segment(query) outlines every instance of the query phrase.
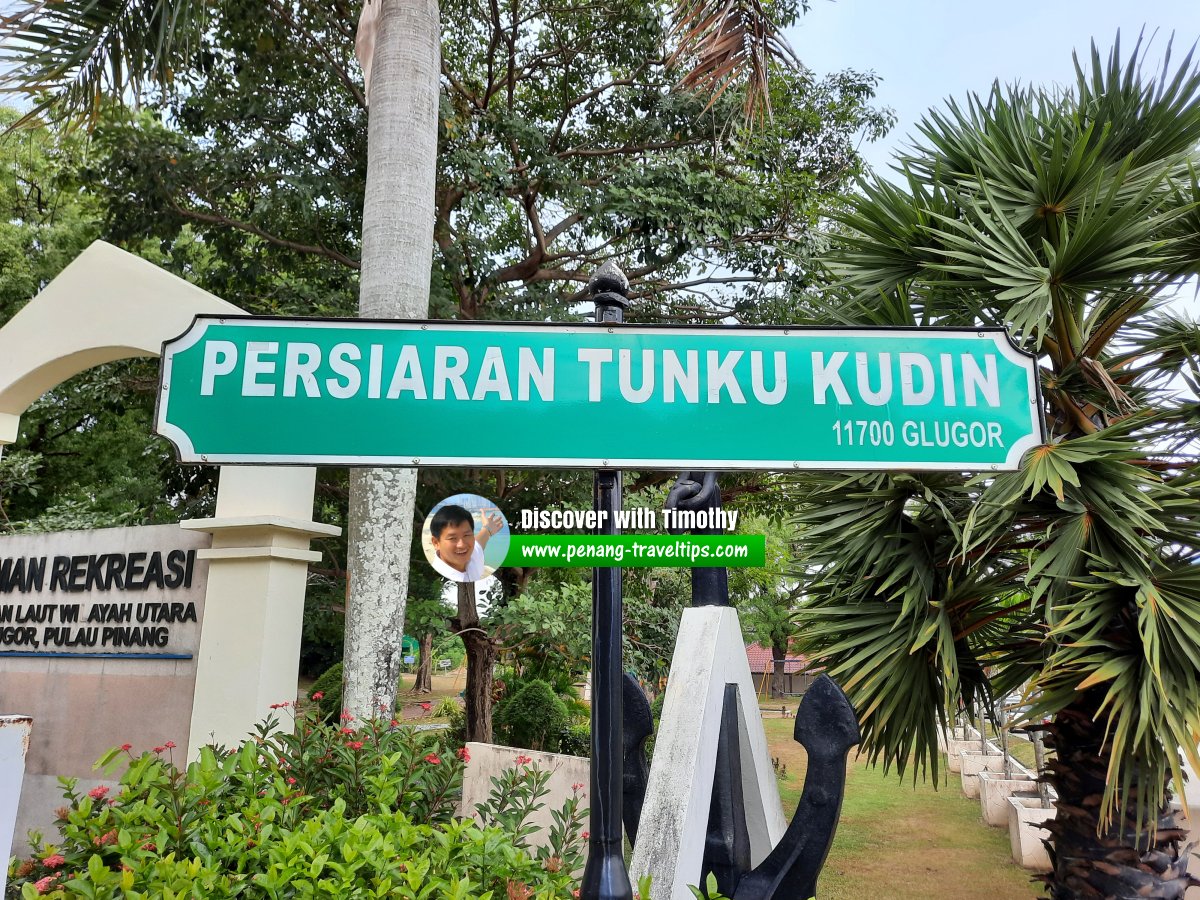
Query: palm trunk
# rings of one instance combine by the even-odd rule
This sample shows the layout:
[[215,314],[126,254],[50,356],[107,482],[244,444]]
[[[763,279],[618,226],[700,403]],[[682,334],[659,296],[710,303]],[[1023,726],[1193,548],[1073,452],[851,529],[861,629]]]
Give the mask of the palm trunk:
[[[434,0],[370,0],[382,4],[377,27],[369,98],[370,105],[359,310],[362,317],[422,317],[427,314],[433,240],[440,60],[438,6]],[[410,469],[360,469],[351,473],[348,545],[350,584],[344,655],[344,705],[359,720],[393,708],[400,669],[417,472]]]
[[1059,714],[1053,723],[1045,726],[1048,746],[1057,751],[1047,765],[1046,777],[1058,794],[1055,819],[1047,826],[1054,844],[1050,854],[1055,870],[1044,878],[1054,900],[1119,900],[1141,898],[1180,900],[1193,880],[1187,875],[1187,857],[1180,854],[1180,841],[1185,835],[1167,806],[1159,811],[1156,835],[1135,836],[1136,782],[1127,813],[1098,835],[1100,803],[1107,779],[1108,753],[1103,746],[1103,724],[1094,717],[1100,698],[1096,691],[1087,692]]
[[433,632],[425,632],[420,639],[418,663],[415,680],[414,693],[430,693],[432,689],[432,656]]
[[467,667],[466,685],[464,695],[465,704],[466,740],[489,743],[492,739],[492,712],[493,672],[496,654],[496,641],[481,629],[477,610],[475,583],[463,583],[458,585],[458,616],[451,621],[455,631],[459,632],[466,651]]

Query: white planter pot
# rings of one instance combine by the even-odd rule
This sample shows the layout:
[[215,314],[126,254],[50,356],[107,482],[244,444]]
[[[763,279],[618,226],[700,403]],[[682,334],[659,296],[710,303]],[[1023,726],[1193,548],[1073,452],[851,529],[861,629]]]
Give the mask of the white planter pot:
[[1032,775],[1015,773],[1013,778],[1004,778],[1003,773],[981,772],[978,779],[979,795],[982,817],[985,823],[994,827],[1007,827],[1008,823],[1009,807],[1006,799],[1013,794],[1037,796],[1037,786]]
[[[958,774],[961,770],[961,753],[965,751],[981,752],[981,746],[978,737],[970,740],[958,740],[952,739],[947,741],[946,752],[949,772]],[[998,751],[995,745],[989,742],[986,746],[986,752],[997,753]]]
[[1009,806],[1009,825],[1011,850],[1014,861],[1023,867],[1037,872],[1047,872],[1051,870],[1050,858],[1043,840],[1049,834],[1039,826],[1056,815],[1052,802],[1050,809],[1043,809],[1039,797],[1009,796],[1006,800]]
[[936,735],[938,750],[943,753],[948,752],[948,741],[974,740],[978,743],[979,735],[977,730],[970,726],[954,726],[947,728],[936,726]]
[[25,762],[33,720],[27,716],[0,716],[0,897],[4,896],[7,880],[7,867],[10,856],[25,767]]
[[1002,773],[1004,768],[1004,759],[1001,753],[983,753],[977,750],[968,750],[960,752],[959,769],[963,794],[970,799],[976,799],[980,796],[979,777],[981,772]]

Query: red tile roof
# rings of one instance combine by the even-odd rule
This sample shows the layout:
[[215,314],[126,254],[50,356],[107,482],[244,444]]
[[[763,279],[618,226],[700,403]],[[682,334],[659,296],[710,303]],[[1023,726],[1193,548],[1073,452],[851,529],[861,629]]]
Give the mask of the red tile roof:
[[[758,674],[769,672],[774,673],[774,665],[771,648],[763,647],[756,642],[746,646],[746,651],[751,672]],[[807,666],[807,659],[802,655],[789,653],[785,658],[784,674],[794,674],[805,670]]]

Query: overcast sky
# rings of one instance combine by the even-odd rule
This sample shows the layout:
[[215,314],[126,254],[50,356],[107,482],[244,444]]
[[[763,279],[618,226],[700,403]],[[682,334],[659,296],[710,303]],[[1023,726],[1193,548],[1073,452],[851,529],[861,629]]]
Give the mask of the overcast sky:
[[1068,83],[1075,78],[1071,56],[1073,49],[1085,56],[1093,39],[1106,55],[1119,29],[1125,57],[1144,26],[1148,36],[1157,29],[1150,55],[1159,64],[1172,31],[1175,35],[1173,59],[1180,59],[1200,37],[1200,2],[1196,0],[1002,0],[993,3],[980,0],[812,0],[812,9],[788,34],[790,43],[804,63],[819,74],[846,68],[875,71],[881,78],[877,100],[897,112],[898,123],[886,140],[864,149],[867,159],[878,171],[886,167],[893,148],[901,145],[924,113],[947,97],[962,98],[969,92],[985,93],[994,80],[1039,84]]

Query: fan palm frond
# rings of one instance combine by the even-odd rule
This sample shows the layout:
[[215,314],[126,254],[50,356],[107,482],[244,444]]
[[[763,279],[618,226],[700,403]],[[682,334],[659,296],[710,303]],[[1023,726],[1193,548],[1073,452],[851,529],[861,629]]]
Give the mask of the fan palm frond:
[[35,99],[34,106],[19,125],[47,112],[62,118],[94,118],[106,98],[134,99],[148,85],[168,86],[198,50],[207,12],[206,0],[21,0],[16,10],[4,16],[0,28],[0,90],[23,94]]

